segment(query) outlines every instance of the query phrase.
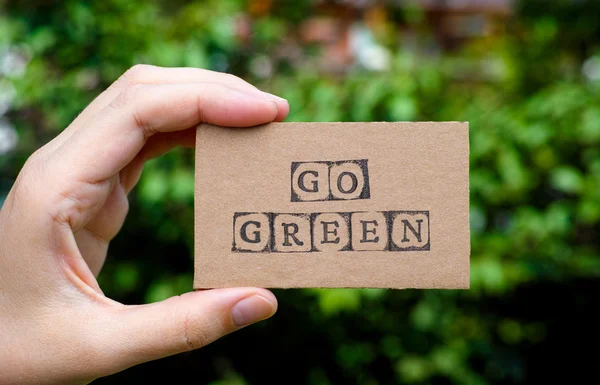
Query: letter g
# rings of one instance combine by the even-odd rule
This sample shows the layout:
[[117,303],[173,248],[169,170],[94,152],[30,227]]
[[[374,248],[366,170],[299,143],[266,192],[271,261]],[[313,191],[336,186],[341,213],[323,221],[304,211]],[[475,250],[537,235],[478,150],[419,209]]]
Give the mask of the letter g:
[[256,244],[261,242],[260,233],[260,231],[255,231],[251,234],[253,234],[253,238],[251,240],[248,236],[247,228],[250,224],[255,225],[258,230],[261,226],[260,222],[256,221],[247,221],[241,226],[240,231],[240,236],[241,238],[244,242]]
[[308,189],[306,186],[305,182],[305,178],[307,174],[310,174],[317,178],[319,175],[317,171],[313,171],[309,170],[308,171],[304,171],[299,175],[298,182],[298,187],[302,190],[306,192],[318,192],[318,181],[315,179],[310,182],[312,185],[312,189]]

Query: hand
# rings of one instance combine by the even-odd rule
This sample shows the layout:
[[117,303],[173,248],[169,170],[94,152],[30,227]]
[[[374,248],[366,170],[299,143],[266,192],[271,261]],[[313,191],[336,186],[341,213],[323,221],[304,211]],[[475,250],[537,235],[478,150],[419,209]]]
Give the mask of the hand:
[[162,154],[177,145],[194,146],[195,126],[202,122],[225,126],[242,127],[283,120],[290,108],[285,100],[262,92],[240,79],[231,75],[190,68],[171,69],[136,65],[99,96],[58,136],[31,156],[21,171],[0,212],[0,384],[77,384],[120,371],[136,364],[201,347],[239,328],[269,317],[276,311],[277,301],[271,292],[256,288],[236,288],[192,292],[154,304],[126,306],[104,296],[95,278],[104,263],[109,242],[121,228],[128,209],[127,195],[138,181],[145,161]]

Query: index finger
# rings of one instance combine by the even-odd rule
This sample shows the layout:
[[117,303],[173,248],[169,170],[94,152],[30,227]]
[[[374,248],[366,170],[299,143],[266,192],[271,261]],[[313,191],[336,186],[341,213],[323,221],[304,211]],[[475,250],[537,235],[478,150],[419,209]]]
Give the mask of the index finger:
[[[175,68],[138,64],[128,70],[106,90],[99,95],[76,117],[74,121],[49,144],[55,148],[63,144],[76,131],[102,110],[125,89],[136,85],[149,84],[208,83],[220,83],[247,93],[252,93],[260,97],[265,94],[254,86],[240,78],[231,74],[196,68],[185,67]],[[284,99],[266,94],[266,95],[273,98],[278,105],[280,113],[277,119],[282,121],[287,114],[285,110],[287,103]]]
[[192,127],[200,123],[209,123],[223,126],[238,127],[254,126],[276,120],[280,114],[277,103],[267,96],[244,92],[219,83],[189,83],[181,84],[139,85],[127,88],[84,127],[75,132],[56,152],[48,167],[58,171],[73,182],[98,183],[115,175],[125,167],[140,151],[149,137],[156,133],[179,131]]

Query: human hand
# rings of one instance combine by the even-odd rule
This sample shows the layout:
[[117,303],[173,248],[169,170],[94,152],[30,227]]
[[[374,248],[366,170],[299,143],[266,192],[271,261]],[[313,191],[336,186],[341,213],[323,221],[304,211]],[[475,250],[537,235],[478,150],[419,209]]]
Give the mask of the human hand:
[[95,278],[104,263],[109,242],[121,228],[128,209],[127,195],[138,181],[145,161],[162,154],[177,145],[194,146],[196,124],[204,122],[225,126],[242,127],[283,120],[290,108],[285,100],[262,92],[240,79],[230,75],[197,69],[135,66],[99,96],[58,136],[31,156],[21,171],[0,212],[0,384],[79,384],[120,371],[136,364],[201,347],[239,328],[269,317],[276,311],[277,301],[270,291],[256,288],[234,288],[191,292],[154,304],[126,306],[104,296]]

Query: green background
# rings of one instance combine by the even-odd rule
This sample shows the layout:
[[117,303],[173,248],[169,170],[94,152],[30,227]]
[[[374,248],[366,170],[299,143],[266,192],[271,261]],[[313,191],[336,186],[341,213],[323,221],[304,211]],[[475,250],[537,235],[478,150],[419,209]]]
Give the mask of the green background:
[[[310,1],[264,1],[212,0],[201,2],[142,0],[46,1],[0,2],[0,130],[6,147],[15,132],[19,140],[14,148],[0,153],[0,205],[26,158],[65,127],[93,98],[133,64],[144,63],[166,66],[192,66],[231,72],[267,91],[286,97],[292,106],[288,121],[470,121],[471,212],[471,289],[467,291],[415,290],[402,291],[333,289],[275,290],[281,308],[275,318],[245,329],[200,350],[141,365],[95,383],[121,384],[170,376],[182,384],[190,375],[196,383],[227,384],[297,383],[302,384],[503,384],[577,380],[596,375],[597,356],[582,351],[582,346],[597,347],[599,318],[597,314],[600,265],[600,1],[519,1],[489,36],[468,38],[457,45],[434,44],[440,36],[425,9],[412,2],[374,1],[351,17],[358,22],[369,13],[370,44],[386,55],[378,62],[355,63],[335,72],[318,66],[323,56],[323,44],[299,41],[292,56],[280,53],[303,22],[318,15],[334,18],[339,15]],[[131,198],[131,209],[123,230],[110,246],[109,259],[98,279],[108,297],[130,304],[157,301],[192,289],[194,168],[192,151],[179,149],[149,163]],[[241,20],[250,20],[251,31],[244,40],[236,34]],[[411,31],[418,43],[408,44],[401,31]]]

